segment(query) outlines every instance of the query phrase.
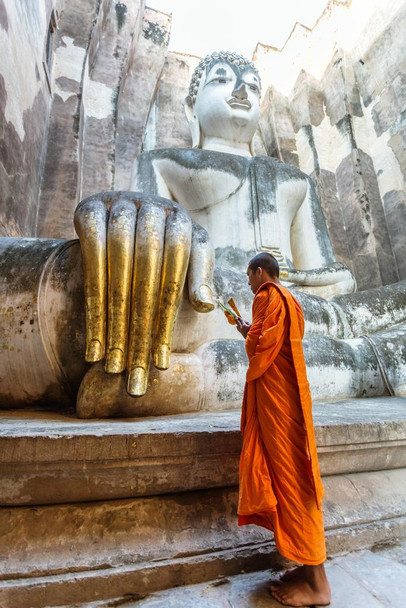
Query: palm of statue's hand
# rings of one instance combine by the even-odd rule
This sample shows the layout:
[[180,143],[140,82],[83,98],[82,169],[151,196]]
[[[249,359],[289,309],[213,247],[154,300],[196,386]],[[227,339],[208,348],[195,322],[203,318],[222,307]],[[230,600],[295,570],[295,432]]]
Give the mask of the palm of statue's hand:
[[141,193],[123,192],[107,192],[87,198],[79,204],[75,212],[75,227],[80,239],[84,266],[86,313],[86,361],[95,362],[105,359],[105,370],[109,373],[128,371],[127,391],[136,397],[146,393],[150,355],[158,369],[168,369],[175,320],[188,268],[189,298],[194,308],[202,313],[214,309],[212,297],[212,282],[214,258],[206,230],[192,222],[184,208],[166,199]]

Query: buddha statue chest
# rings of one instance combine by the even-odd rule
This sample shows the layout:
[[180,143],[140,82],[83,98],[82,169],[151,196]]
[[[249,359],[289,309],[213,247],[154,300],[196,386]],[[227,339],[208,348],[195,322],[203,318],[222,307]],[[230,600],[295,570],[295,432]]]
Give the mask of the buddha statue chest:
[[[245,271],[247,261],[256,251],[265,250],[280,252],[287,263],[291,260],[290,231],[294,217],[304,198],[306,191],[306,183],[299,170],[289,166],[286,172],[280,170],[286,166],[270,158],[258,156],[251,158],[207,150],[182,149],[178,150],[158,150],[142,155],[138,166],[144,177],[148,173],[157,194],[170,198],[188,209],[192,219],[207,230],[215,249],[218,262],[228,264]],[[140,178],[137,182],[137,187],[145,187]]]

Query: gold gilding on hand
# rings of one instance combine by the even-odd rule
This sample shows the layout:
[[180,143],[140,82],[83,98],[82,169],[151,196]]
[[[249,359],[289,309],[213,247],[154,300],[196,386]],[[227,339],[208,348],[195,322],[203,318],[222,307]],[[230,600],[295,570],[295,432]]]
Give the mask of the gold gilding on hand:
[[170,362],[170,356],[171,350],[168,344],[158,344],[154,349],[153,358],[154,364],[157,369],[164,370],[168,369]]
[[84,271],[84,284],[86,311],[86,361],[93,363],[102,359],[105,353],[106,329],[106,231],[108,212],[104,203],[97,199],[91,199],[84,205],[79,205],[74,215],[74,225],[80,239]]
[[135,367],[129,371],[127,383],[127,392],[131,395],[135,397],[142,396],[146,393],[148,385],[148,370],[141,367]]
[[212,291],[210,287],[206,285],[201,285],[197,290],[193,292],[191,296],[193,305],[195,309],[199,312],[205,313],[212,311],[214,307],[213,296]]
[[104,349],[102,343],[97,339],[90,339],[86,338],[86,348],[85,361],[92,363],[100,361],[104,356]]
[[[130,394],[137,395],[145,394],[146,386],[152,342],[152,334],[159,289],[164,241],[166,208],[145,204],[139,210],[136,233],[132,296],[132,306],[128,360],[129,381],[127,390]],[[145,375],[139,370],[144,370]]]
[[[148,386],[149,365],[151,354],[156,367],[163,370],[169,367],[173,331],[188,268],[189,297],[194,308],[202,313],[214,309],[211,285],[214,263],[214,255],[205,230],[191,221],[186,211],[174,202],[155,196],[130,192],[108,192],[90,197],[79,204],[75,213],[75,227],[80,239],[83,257],[86,306],[86,360],[93,363],[106,357],[105,370],[109,373],[119,373],[128,369],[127,391],[136,397],[145,394]],[[108,330],[106,343],[106,325]]]
[[154,340],[153,357],[154,365],[159,369],[168,369],[170,361],[170,352],[175,321],[184,285],[189,260],[192,234],[192,224],[190,219],[183,209],[178,208],[167,218],[165,237],[165,244],[159,300],[159,305],[156,329]]
[[133,268],[135,232],[137,209],[132,201],[120,200],[112,204],[109,218],[107,238],[108,264],[108,332],[105,370],[109,373],[119,373],[124,371],[126,367],[127,342],[130,308],[131,286]]

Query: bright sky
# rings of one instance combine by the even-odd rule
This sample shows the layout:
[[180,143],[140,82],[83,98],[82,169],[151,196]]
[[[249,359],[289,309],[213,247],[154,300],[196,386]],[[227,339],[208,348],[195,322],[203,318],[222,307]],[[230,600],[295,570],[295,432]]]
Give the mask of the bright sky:
[[170,45],[170,50],[201,56],[216,50],[226,50],[237,51],[251,59],[257,42],[280,48],[283,46],[292,29],[297,21],[311,28],[314,24],[327,4],[329,0],[147,0],[147,6],[172,14],[172,27]]

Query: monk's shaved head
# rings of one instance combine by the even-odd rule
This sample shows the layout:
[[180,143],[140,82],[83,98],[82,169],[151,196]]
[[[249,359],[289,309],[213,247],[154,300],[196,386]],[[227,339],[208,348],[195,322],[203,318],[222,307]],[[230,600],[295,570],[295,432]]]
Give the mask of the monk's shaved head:
[[250,261],[248,265],[248,270],[251,270],[254,274],[260,266],[270,277],[279,277],[279,264],[274,256],[266,252],[262,252],[253,257]]

